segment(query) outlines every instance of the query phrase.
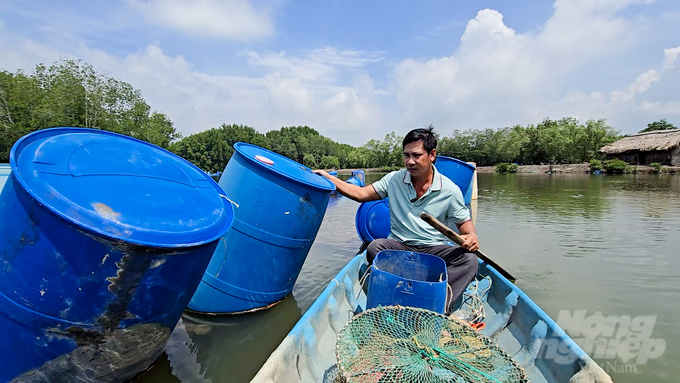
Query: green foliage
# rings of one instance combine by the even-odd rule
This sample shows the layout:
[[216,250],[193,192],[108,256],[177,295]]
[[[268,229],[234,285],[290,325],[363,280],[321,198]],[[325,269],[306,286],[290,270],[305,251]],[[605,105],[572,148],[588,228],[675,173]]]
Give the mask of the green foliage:
[[388,172],[397,171],[403,168],[403,166],[383,166],[375,169],[379,172]]
[[626,172],[628,167],[628,163],[622,160],[618,159],[608,160],[603,162],[603,167],[606,172],[610,174],[621,174]]
[[658,173],[662,173],[663,171],[663,167],[661,163],[655,162],[653,163],[651,163],[650,166],[654,168],[657,174]]
[[638,133],[641,133],[660,130],[671,130],[678,129],[677,127],[669,123],[664,119],[661,119],[661,120],[653,122],[647,125],[647,128],[643,129]]
[[590,160],[589,165],[590,171],[593,172],[600,170],[603,170],[603,166],[602,161],[594,158]]
[[[301,163],[328,168],[363,168],[398,169],[403,166],[402,137],[393,132],[385,136],[383,140],[372,139],[361,148],[335,142],[307,126],[284,127],[263,134],[246,125],[222,125],[182,139],[166,115],[152,110],[142,97],[141,92],[126,83],[97,72],[90,65],[77,60],[61,60],[49,66],[38,65],[33,73],[0,71],[0,161],[7,161],[11,145],[22,136],[35,130],[57,126],[76,126],[107,130],[131,136],[167,148],[209,172],[215,172],[223,170],[232,154],[234,142],[248,142],[271,150]],[[480,166],[505,163],[538,164],[577,163],[587,161],[597,155],[601,147],[618,139],[620,134],[602,120],[589,120],[584,124],[573,118],[563,118],[559,120],[546,119],[536,125],[506,127],[501,129],[465,130],[454,130],[451,135],[439,139],[438,154],[475,162]],[[649,124],[649,128],[660,129],[676,128],[664,120]]]
[[321,168],[328,169],[339,169],[340,167],[339,159],[337,157],[333,156],[323,156],[320,163]]
[[64,59],[56,62],[48,67],[41,64],[36,66],[34,73],[27,74],[20,70],[14,74],[0,69],[0,162],[8,161],[9,151],[16,140],[26,134],[39,129],[61,126],[70,126],[100,129],[127,135],[167,148],[172,141],[181,137],[165,114],[153,111],[143,98],[140,91],[135,89],[129,84],[96,72],[92,66],[79,60]]
[[403,150],[402,146],[403,136],[398,136],[393,132],[387,135],[386,135],[383,141],[377,140],[370,140],[364,147],[368,153],[368,163],[370,167],[386,167],[401,166],[403,163]]
[[494,166],[494,171],[497,173],[517,173],[518,169],[518,165],[514,163],[499,163]]
[[546,119],[537,125],[531,125],[524,127],[519,125],[495,130],[491,129],[462,131],[454,130],[453,134],[441,140],[438,151],[440,154],[474,162],[481,166],[502,163],[538,164],[545,163],[584,163],[597,154],[601,147],[619,139],[619,133],[606,124],[604,120],[589,120],[584,124],[573,118],[564,118],[559,120]]
[[316,160],[312,154],[305,154],[303,158],[303,165],[304,165],[311,168],[315,168],[317,167],[317,163]]
[[254,144],[260,146],[266,146],[265,136],[251,127],[240,125],[228,125],[224,124],[217,128],[211,129],[186,137],[181,140],[170,145],[171,151],[186,159],[205,171],[213,173],[224,170],[234,151],[233,146],[236,142],[245,142]]

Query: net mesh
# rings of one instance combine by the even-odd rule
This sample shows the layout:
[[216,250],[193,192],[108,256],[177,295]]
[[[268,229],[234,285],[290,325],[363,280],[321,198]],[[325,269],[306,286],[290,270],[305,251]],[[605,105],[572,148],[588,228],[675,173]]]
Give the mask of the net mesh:
[[336,354],[339,373],[346,382],[415,382],[529,382],[528,378],[520,365],[491,339],[480,335],[466,323],[428,310],[398,306],[389,306],[370,309],[353,317],[339,333],[336,348]]

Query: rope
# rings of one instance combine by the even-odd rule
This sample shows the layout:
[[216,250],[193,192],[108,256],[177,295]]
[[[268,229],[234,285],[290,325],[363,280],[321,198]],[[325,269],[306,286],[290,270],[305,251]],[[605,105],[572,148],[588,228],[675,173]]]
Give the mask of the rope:
[[359,293],[356,297],[358,300],[364,287],[364,284],[368,275],[370,275],[370,271],[373,267],[372,263],[366,270],[365,274],[362,277],[359,282],[361,287],[360,291],[359,289]]
[[221,197],[225,199],[231,203],[237,207],[235,208],[239,208],[239,205],[233,201],[229,199],[226,195],[220,194],[220,198]]

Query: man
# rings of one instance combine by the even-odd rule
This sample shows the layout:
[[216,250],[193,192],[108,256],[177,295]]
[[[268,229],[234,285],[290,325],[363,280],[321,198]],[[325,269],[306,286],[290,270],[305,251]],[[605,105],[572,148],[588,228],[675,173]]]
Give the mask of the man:
[[[413,251],[433,254],[445,260],[447,264],[448,282],[453,294],[452,303],[461,295],[477,273],[478,263],[476,255],[472,253],[479,248],[477,235],[460,189],[450,180],[438,172],[435,166],[437,140],[431,125],[427,128],[421,128],[410,131],[403,140],[403,159],[406,169],[389,173],[380,180],[370,185],[362,187],[347,183],[321,170],[314,171],[324,176],[334,183],[339,193],[358,202],[374,201],[389,197],[391,232],[388,238],[375,240],[370,243],[367,250],[367,258],[370,264],[379,251],[388,249]],[[421,212],[426,212],[441,221],[447,223],[453,222],[458,228],[460,234],[464,241],[460,248],[448,245],[448,239],[420,218]]]

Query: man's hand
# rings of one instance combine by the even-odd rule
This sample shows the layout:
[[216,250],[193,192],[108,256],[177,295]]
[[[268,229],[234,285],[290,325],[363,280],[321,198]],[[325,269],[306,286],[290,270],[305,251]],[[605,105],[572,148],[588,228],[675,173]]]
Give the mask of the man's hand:
[[473,252],[479,249],[479,244],[477,235],[473,233],[469,234],[461,235],[461,237],[464,241],[463,242],[460,246],[465,249],[470,250],[468,251]]
[[323,176],[327,178],[330,178],[331,176],[329,173],[324,170],[318,169],[314,170],[312,172]]
[[469,220],[457,225],[460,235],[463,239],[463,243],[461,247],[469,251],[473,252],[479,250],[479,244],[477,235],[473,224],[471,220]]

